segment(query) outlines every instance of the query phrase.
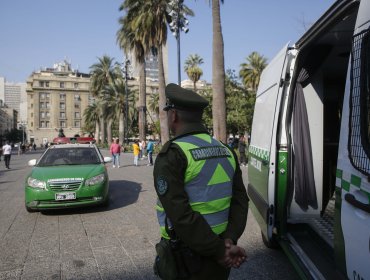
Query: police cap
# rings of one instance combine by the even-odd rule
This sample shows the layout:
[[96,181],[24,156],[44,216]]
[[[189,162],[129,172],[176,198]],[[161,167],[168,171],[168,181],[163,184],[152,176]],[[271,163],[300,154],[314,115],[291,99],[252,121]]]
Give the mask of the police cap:
[[165,89],[165,93],[167,100],[166,107],[162,110],[167,111],[173,108],[175,109],[187,111],[200,111],[204,109],[210,103],[206,99],[202,97],[193,91],[185,89],[175,84],[172,83],[167,85]]

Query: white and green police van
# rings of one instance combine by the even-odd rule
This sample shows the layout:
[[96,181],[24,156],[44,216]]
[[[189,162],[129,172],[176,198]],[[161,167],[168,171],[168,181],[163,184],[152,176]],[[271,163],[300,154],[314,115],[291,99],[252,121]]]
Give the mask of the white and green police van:
[[332,5],[294,45],[287,44],[269,64],[263,72],[257,93],[249,150],[248,181],[248,193],[251,200],[251,208],[260,226],[264,243],[269,247],[280,246],[290,259],[302,279],[370,279],[370,56],[370,0],[339,0]]

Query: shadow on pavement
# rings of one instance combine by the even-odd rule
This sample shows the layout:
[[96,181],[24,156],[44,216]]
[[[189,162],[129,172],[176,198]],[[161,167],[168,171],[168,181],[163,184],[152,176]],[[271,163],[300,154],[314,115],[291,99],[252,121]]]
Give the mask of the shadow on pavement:
[[142,189],[141,185],[135,182],[123,180],[111,180],[109,188],[109,197],[110,199],[109,206],[94,206],[83,208],[60,209],[40,211],[43,215],[61,215],[80,214],[89,213],[102,212],[124,207],[136,202]]

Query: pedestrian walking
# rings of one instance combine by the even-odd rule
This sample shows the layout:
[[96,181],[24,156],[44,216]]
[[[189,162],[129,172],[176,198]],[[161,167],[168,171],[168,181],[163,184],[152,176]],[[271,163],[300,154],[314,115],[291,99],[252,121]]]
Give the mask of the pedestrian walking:
[[239,160],[241,166],[246,166],[247,162],[246,153],[246,144],[244,135],[239,137],[238,149],[240,157]]
[[134,161],[134,165],[137,166],[138,166],[138,160],[140,152],[139,141],[137,140],[135,140],[132,146],[133,147]]
[[141,142],[142,150],[142,158],[143,160],[146,156],[146,151],[147,145],[145,140],[144,138]]
[[157,157],[154,168],[154,184],[159,199],[156,206],[161,235],[161,240],[156,246],[157,255],[154,267],[155,273],[163,279],[228,279],[231,267],[237,268],[246,260],[246,254],[244,249],[236,245],[246,226],[249,199],[246,192],[236,154],[228,147],[211,137],[202,123],[202,116],[204,108],[208,105],[208,101],[193,91],[184,89],[175,84],[169,84],[165,90],[168,103],[164,109],[167,113],[169,127],[174,137],[164,145]]
[[148,166],[152,166],[153,164],[153,159],[152,157],[154,149],[154,143],[152,139],[149,139],[146,150],[147,150],[148,162]]
[[113,167],[114,169],[117,165],[117,168],[120,168],[120,159],[121,147],[119,143],[119,139],[117,138],[113,140],[111,145],[110,147],[110,151],[113,157]]
[[141,161],[143,153],[142,145],[142,141],[138,141],[137,143],[139,146],[139,153],[138,157]]
[[12,148],[10,144],[9,145],[9,141],[6,141],[6,143],[2,148],[4,158],[5,166],[8,169],[10,169],[10,163]]

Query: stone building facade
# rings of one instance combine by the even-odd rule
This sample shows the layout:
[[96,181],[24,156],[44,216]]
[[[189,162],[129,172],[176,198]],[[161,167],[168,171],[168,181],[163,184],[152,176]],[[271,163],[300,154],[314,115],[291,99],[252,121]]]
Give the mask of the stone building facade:
[[58,134],[58,129],[63,128],[65,136],[73,136],[76,134],[82,135],[82,128],[84,125],[83,113],[87,106],[91,103],[90,84],[90,75],[81,73],[72,69],[70,63],[65,61],[55,64],[52,68],[48,68],[44,70],[33,72],[27,80],[27,123],[26,127],[27,131],[27,139],[29,143],[33,142],[37,145],[44,144],[53,140]]

